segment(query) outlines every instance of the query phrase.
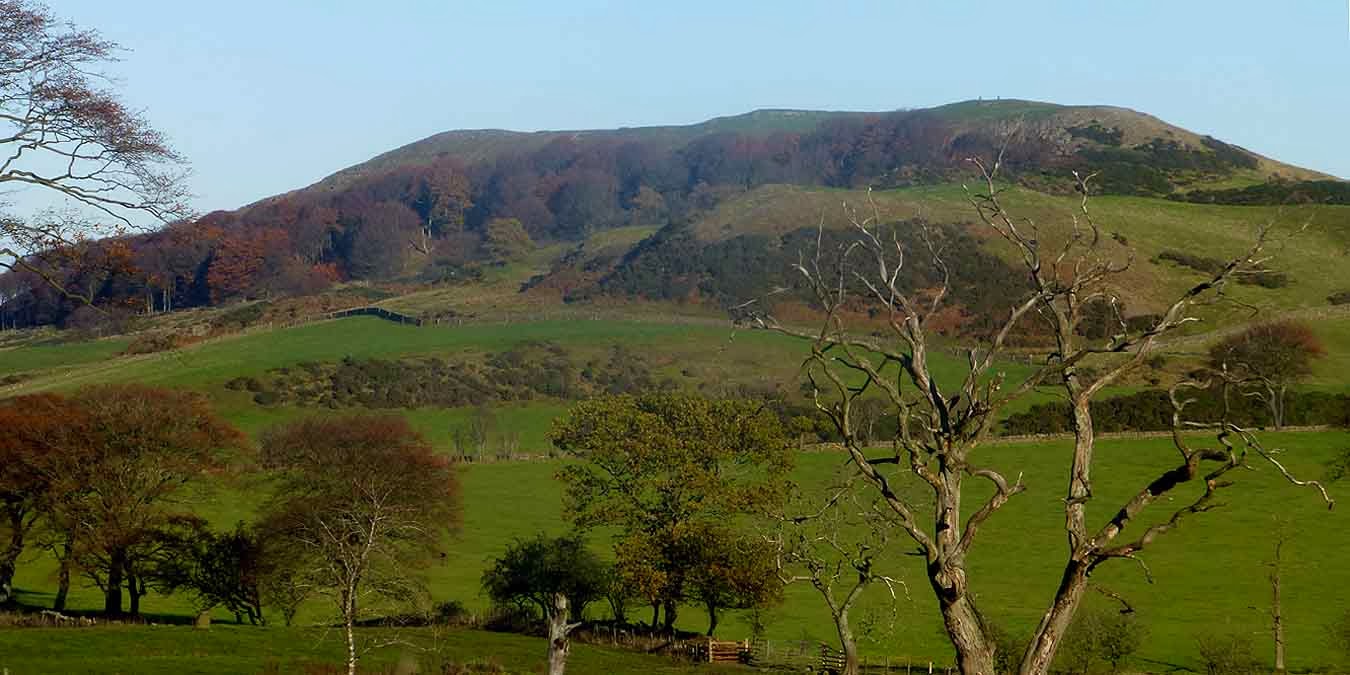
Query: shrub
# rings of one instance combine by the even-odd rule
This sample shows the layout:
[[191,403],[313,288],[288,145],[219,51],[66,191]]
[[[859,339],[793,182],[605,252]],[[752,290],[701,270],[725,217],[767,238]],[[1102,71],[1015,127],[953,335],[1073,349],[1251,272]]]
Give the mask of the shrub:
[[253,399],[257,404],[267,406],[275,405],[280,402],[281,398],[280,393],[270,390],[258,391],[254,396]]
[[1101,610],[1080,611],[1067,632],[1058,660],[1068,672],[1085,674],[1094,672],[1098,665],[1106,664],[1112,673],[1118,672],[1122,664],[1141,647],[1145,636],[1145,629],[1132,614]]
[[263,316],[270,303],[262,302],[255,302],[229,310],[213,318],[210,323],[212,329],[220,331],[241,330],[259,321]]
[[1341,305],[1350,304],[1350,290],[1343,290],[1328,296],[1328,302],[1332,305]]
[[538,618],[532,610],[526,606],[512,605],[498,605],[491,608],[488,612],[482,627],[490,631],[529,634],[538,632],[541,626]]
[[1239,633],[1232,633],[1223,635],[1203,635],[1197,641],[1199,654],[1207,675],[1255,675],[1266,671],[1254,655],[1250,637]]
[[244,391],[257,392],[263,389],[262,385],[256,378],[250,377],[240,376],[227,381],[224,386],[228,389],[236,391]]
[[431,617],[433,623],[445,625],[461,625],[465,623],[471,618],[471,614],[461,601],[454,600],[439,602],[433,607]]
[[127,355],[134,355],[156,353],[175,349],[182,345],[182,339],[175,335],[164,333],[147,333],[136,337],[128,346],[123,353]]
[[996,650],[994,662],[995,672],[999,675],[1014,675],[1018,670],[1023,653],[1027,646],[1026,641],[1018,639],[1001,625],[991,622],[986,625],[991,638]]

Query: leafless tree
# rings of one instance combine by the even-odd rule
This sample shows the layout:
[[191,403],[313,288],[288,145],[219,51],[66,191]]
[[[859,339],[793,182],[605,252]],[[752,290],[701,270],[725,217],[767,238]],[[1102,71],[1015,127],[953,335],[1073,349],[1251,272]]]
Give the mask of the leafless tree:
[[556,591],[552,596],[552,602],[547,613],[548,635],[549,640],[547,658],[548,675],[565,675],[566,663],[570,648],[569,634],[582,624],[579,622],[569,622],[569,604],[566,594]]
[[882,584],[890,594],[893,612],[898,599],[896,588],[907,589],[903,582],[887,574],[881,557],[892,542],[894,529],[891,512],[870,493],[863,493],[855,481],[848,481],[845,485],[832,489],[825,504],[808,513],[798,514],[782,513],[773,518],[775,529],[765,536],[776,552],[776,565],[780,579],[784,584],[807,583],[819,593],[830,611],[845,659],[843,675],[856,675],[859,671],[859,656],[850,614],[866,589],[876,584]]
[[[951,276],[935,233],[919,223],[920,239],[940,278],[934,289],[905,289],[899,280],[908,250],[886,226],[874,205],[866,217],[846,208],[855,240],[832,251],[822,250],[823,232],[813,254],[804,253],[795,269],[825,314],[818,331],[803,330],[779,322],[757,301],[738,307],[750,325],[812,340],[806,368],[820,410],[832,420],[862,478],[871,484],[925,558],[925,569],[963,675],[993,674],[995,645],[971,594],[967,557],[983,526],[1010,500],[1025,489],[1020,473],[1014,480],[976,460],[1003,407],[1043,384],[1059,386],[1069,402],[1074,434],[1063,506],[1068,550],[1058,587],[1034,632],[1018,669],[1023,675],[1046,674],[1097,565],[1116,559],[1138,560],[1137,554],[1184,518],[1210,509],[1213,493],[1229,484],[1228,472],[1254,458],[1267,459],[1295,484],[1321,486],[1298,481],[1247,431],[1227,421],[1203,424],[1183,422],[1178,398],[1176,445],[1181,462],[1164,470],[1123,504],[1108,508],[1109,520],[1094,529],[1089,524],[1095,444],[1091,401],[1106,388],[1143,363],[1162,337],[1195,320],[1197,306],[1217,301],[1233,275],[1264,265],[1268,234],[1264,228],[1251,248],[1179,296],[1144,330],[1130,330],[1122,319],[1117,332],[1104,339],[1087,340],[1078,329],[1086,307],[1095,301],[1116,304],[1111,281],[1128,267],[1129,257],[1109,251],[1087,207],[1091,177],[1074,174],[1083,199],[1064,234],[1042,233],[1034,222],[1016,217],[1005,208],[997,179],[1003,156],[992,163],[971,159],[981,183],[967,195],[981,225],[1011,246],[1026,275],[1027,295],[1013,305],[994,331],[966,353],[967,369],[959,383],[938,380],[932,372],[925,319],[944,307]],[[1040,366],[1018,382],[996,370],[1011,337],[1036,317],[1042,321],[1053,346]],[[899,417],[889,453],[878,456],[860,441],[854,407],[873,391],[881,391]],[[1149,506],[1197,478],[1207,487],[1201,499],[1150,526],[1140,521]],[[880,339],[849,331],[845,318],[859,302],[869,302],[885,320],[889,331]],[[962,511],[965,480],[987,481],[993,491],[975,509]],[[904,480],[915,480],[931,494],[931,511],[903,495]],[[1215,445],[1193,448],[1189,430],[1215,431]],[[1137,539],[1121,541],[1126,530],[1138,531]],[[1093,358],[1092,372],[1082,366]]]
[[66,292],[41,256],[71,246],[88,235],[107,235],[125,227],[140,226],[138,214],[163,223],[188,216],[182,159],[140,113],[127,107],[110,88],[112,81],[99,69],[116,60],[120,47],[92,30],[82,29],[56,19],[44,5],[28,0],[0,0],[0,190],[31,189],[47,192],[93,212],[108,223],[103,227],[75,212],[52,212],[29,218],[5,213],[0,203],[0,269],[26,268]]

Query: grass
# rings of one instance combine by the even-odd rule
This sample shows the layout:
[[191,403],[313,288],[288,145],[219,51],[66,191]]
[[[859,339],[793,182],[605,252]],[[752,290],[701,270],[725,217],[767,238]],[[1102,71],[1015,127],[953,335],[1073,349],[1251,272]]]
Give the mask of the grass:
[[112,338],[110,339],[63,343],[49,343],[26,346],[19,346],[0,350],[0,376],[23,372],[93,363],[111,359],[125,350],[130,341],[126,339]]
[[[252,628],[216,625],[206,632],[183,626],[117,626],[90,628],[0,629],[0,667],[15,675],[26,673],[134,673],[148,675],[223,674],[277,672],[334,673],[344,657],[341,636],[337,631],[309,628]],[[390,672],[396,668],[410,669],[414,663],[424,672],[439,673],[446,664],[492,664],[501,669],[482,672],[537,673],[546,652],[546,639],[473,630],[406,629],[398,634],[403,643],[381,648],[362,656],[363,672]],[[569,659],[570,672],[630,674],[655,673],[666,675],[747,671],[735,666],[700,666],[681,663],[668,658],[583,644],[574,644]],[[362,631],[358,639],[387,640],[389,631]]]
[[[1289,518],[1294,537],[1286,549],[1285,612],[1292,668],[1327,672],[1337,657],[1324,641],[1325,626],[1350,603],[1350,569],[1341,563],[1350,553],[1350,535],[1312,492],[1288,485],[1269,466],[1238,476],[1238,484],[1225,492],[1222,509],[1190,517],[1179,530],[1163,537],[1143,555],[1156,582],[1149,584],[1138,567],[1125,562],[1102,567],[1093,582],[1127,597],[1151,632],[1138,664],[1171,664],[1196,670],[1195,637],[1206,631],[1242,632],[1262,646],[1269,591],[1266,578],[1275,513]],[[1022,472],[1029,487],[988,524],[971,555],[972,585],[988,618],[1022,635],[1031,629],[1053,593],[1065,552],[1060,501],[1068,441],[990,446],[980,454],[981,461],[1009,472]],[[484,565],[513,541],[540,531],[561,532],[567,528],[560,515],[561,487],[554,479],[558,461],[471,465],[464,470],[464,524],[443,561],[427,571],[435,598],[460,600],[473,609],[488,605],[477,586]],[[950,661],[936,609],[917,559],[897,545],[884,562],[909,588],[897,604],[895,627],[887,629],[889,604],[879,589],[871,590],[856,618],[874,620],[866,652],[916,660]],[[1166,440],[1103,441],[1100,445],[1090,522],[1101,523],[1129,495],[1176,461]],[[831,640],[831,625],[823,605],[808,587],[791,587],[785,603],[769,613],[768,634],[770,638]],[[1286,450],[1283,461],[1302,476],[1318,476],[1324,461],[1350,441],[1346,433],[1282,433],[1268,436]],[[267,485],[244,483],[218,490],[198,510],[223,527],[247,516]],[[835,454],[801,454],[794,478],[808,489],[819,490],[839,476],[843,457]],[[29,563],[17,579],[25,601],[42,603],[50,586],[48,565]],[[1194,485],[1149,511],[1150,522],[1163,519],[1197,493]],[[183,598],[147,598],[146,611],[187,615],[190,610]],[[718,634],[739,640],[750,633],[744,617],[732,615]],[[97,591],[82,587],[70,598],[75,608],[97,608]],[[706,620],[696,607],[682,612],[681,627],[702,631]],[[327,616],[325,608],[311,605],[303,614],[310,622]],[[982,487],[971,486],[965,508],[977,506]],[[591,543],[604,552],[608,537],[593,532]],[[1346,486],[1333,484],[1333,496],[1350,499]],[[1103,604],[1106,600],[1093,594],[1088,604]]]

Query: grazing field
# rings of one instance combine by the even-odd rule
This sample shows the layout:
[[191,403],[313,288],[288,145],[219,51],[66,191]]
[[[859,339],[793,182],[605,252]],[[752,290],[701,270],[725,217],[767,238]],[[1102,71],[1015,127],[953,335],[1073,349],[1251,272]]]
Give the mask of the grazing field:
[[[1326,626],[1350,606],[1350,569],[1341,563],[1350,555],[1350,535],[1311,491],[1289,486],[1270,468],[1253,463],[1257,471],[1240,475],[1236,486],[1224,492],[1224,507],[1189,518],[1179,530],[1164,537],[1144,555],[1155,581],[1149,584],[1138,566],[1127,563],[1107,565],[1095,575],[1096,583],[1127,598],[1150,631],[1135,666],[1149,670],[1199,669],[1195,639],[1206,633],[1240,633],[1251,638],[1259,654],[1267,654],[1268,570],[1276,510],[1290,518],[1293,538],[1286,549],[1285,612],[1291,668],[1336,673],[1336,655],[1328,642]],[[981,455],[988,464],[1008,472],[1023,472],[1029,487],[988,524],[972,555],[974,586],[987,617],[1013,632],[1029,632],[1053,591],[1065,548],[1060,503],[1068,441],[988,446]],[[486,563],[514,540],[542,531],[559,533],[566,529],[560,512],[562,488],[553,478],[558,461],[475,464],[464,469],[464,528],[448,545],[446,561],[427,570],[431,591],[436,600],[457,600],[480,610],[488,605],[477,584]],[[902,541],[889,556],[888,563],[911,587],[895,606],[894,620],[880,588],[872,590],[861,612],[870,639],[863,642],[864,652],[917,660],[950,661],[934,603],[918,564]],[[1174,462],[1174,452],[1165,439],[1102,441],[1096,475],[1093,522],[1101,522],[1129,495]],[[791,587],[784,604],[766,613],[769,638],[832,641],[832,626],[822,604],[808,587]],[[1324,432],[1268,434],[1269,441],[1285,449],[1283,460],[1300,475],[1321,475],[1325,461],[1350,442],[1350,434]],[[264,481],[225,485],[206,495],[198,510],[223,528],[247,517],[269,488]],[[804,452],[793,477],[809,490],[820,490],[841,475],[842,455]],[[17,580],[26,602],[44,603],[52,586],[49,563],[26,565]],[[146,612],[185,616],[191,611],[184,599],[150,597],[145,602]],[[1163,519],[1197,492],[1193,486],[1152,509],[1151,520]],[[721,637],[741,639],[750,633],[744,616],[731,616],[718,630]],[[74,608],[94,609],[100,600],[95,588],[80,588],[71,595]],[[680,627],[695,631],[706,629],[706,619],[695,606],[681,612]],[[312,603],[300,618],[310,622],[324,620],[328,609]],[[605,553],[608,537],[601,531],[591,535],[592,546]],[[1350,490],[1338,483],[1332,486],[1333,495],[1350,502]],[[1111,607],[1104,596],[1089,598],[1089,606]],[[602,604],[591,611],[603,615]]]

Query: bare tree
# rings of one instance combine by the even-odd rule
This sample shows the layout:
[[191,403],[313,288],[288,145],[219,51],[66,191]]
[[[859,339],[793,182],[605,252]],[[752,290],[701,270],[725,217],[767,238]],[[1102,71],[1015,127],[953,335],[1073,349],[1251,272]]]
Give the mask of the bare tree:
[[863,495],[854,481],[832,490],[826,503],[813,512],[801,514],[782,513],[773,519],[777,527],[765,538],[776,550],[776,565],[779,578],[784,584],[807,583],[817,591],[829,609],[845,659],[843,675],[857,675],[860,666],[857,642],[849,615],[865,590],[875,584],[883,584],[889,593],[893,604],[897,601],[896,588],[905,586],[902,582],[886,574],[879,559],[892,541],[893,531],[892,516],[873,494]]
[[582,624],[578,622],[569,622],[569,603],[566,594],[559,592],[554,592],[551,598],[551,603],[546,614],[549,636],[547,659],[548,675],[564,675],[566,667],[567,658],[570,651],[570,633]]
[[163,135],[151,127],[141,114],[127,107],[109,88],[111,81],[99,68],[116,60],[120,46],[93,32],[57,20],[44,5],[28,0],[0,0],[0,189],[36,189],[92,210],[108,221],[109,227],[96,227],[92,221],[79,215],[54,213],[30,218],[0,212],[0,269],[27,268],[62,291],[79,297],[75,290],[62,288],[44,254],[67,247],[92,234],[107,234],[124,227],[137,226],[137,213],[164,223],[188,216],[182,159],[170,147]]
[[[1144,362],[1161,337],[1195,320],[1195,307],[1218,300],[1231,277],[1265,264],[1266,229],[1252,246],[1210,278],[1187,289],[1146,329],[1132,330],[1120,319],[1118,330],[1104,339],[1086,340],[1079,329],[1087,305],[1104,301],[1116,306],[1111,281],[1130,264],[1111,254],[1087,208],[1091,176],[1075,176],[1082,200],[1061,240],[1005,210],[997,180],[1002,155],[992,165],[971,159],[983,185],[967,194],[980,223],[1011,246],[1025,273],[1026,292],[991,334],[967,352],[967,370],[959,383],[938,380],[932,372],[925,319],[943,308],[951,278],[937,234],[919,222],[920,240],[939,277],[931,290],[905,289],[899,279],[908,251],[885,225],[874,205],[866,218],[846,209],[855,240],[832,251],[822,250],[823,231],[813,255],[804,255],[795,269],[825,314],[819,331],[802,330],[780,323],[756,301],[739,307],[751,325],[812,340],[806,368],[820,410],[831,419],[860,475],[876,490],[900,526],[918,546],[962,674],[993,674],[995,645],[971,594],[967,557],[983,526],[1011,499],[1024,490],[1021,474],[1013,479],[975,460],[1003,407],[1045,383],[1061,387],[1070,405],[1075,440],[1068,458],[1068,483],[1063,503],[1068,550],[1059,585],[1034,632],[1018,669],[1024,675],[1045,674],[1088,586],[1088,576],[1098,565],[1114,559],[1138,560],[1137,554],[1184,518],[1210,509],[1214,492],[1229,484],[1226,474],[1255,456],[1269,460],[1298,485],[1321,485],[1295,480],[1249,432],[1227,421],[1192,425],[1177,418],[1176,444],[1181,461],[1138,490],[1098,528],[1089,527],[1087,507],[1093,501],[1092,472],[1096,445],[1090,402],[1107,387]],[[1031,318],[1041,319],[1053,345],[1041,366],[1020,381],[1011,381],[995,369],[1012,336]],[[890,451],[877,457],[860,441],[854,406],[879,389],[899,416]],[[1151,504],[1197,478],[1207,486],[1201,499],[1150,526],[1138,521]],[[844,322],[849,310],[868,298],[890,330],[882,340],[849,331]],[[964,481],[987,481],[993,492],[963,519]],[[932,495],[931,518],[903,493],[900,481],[914,479]],[[1216,445],[1195,448],[1183,430],[1214,430]],[[1120,542],[1125,530],[1140,530],[1135,540]],[[1094,358],[1092,373],[1082,366]]]

